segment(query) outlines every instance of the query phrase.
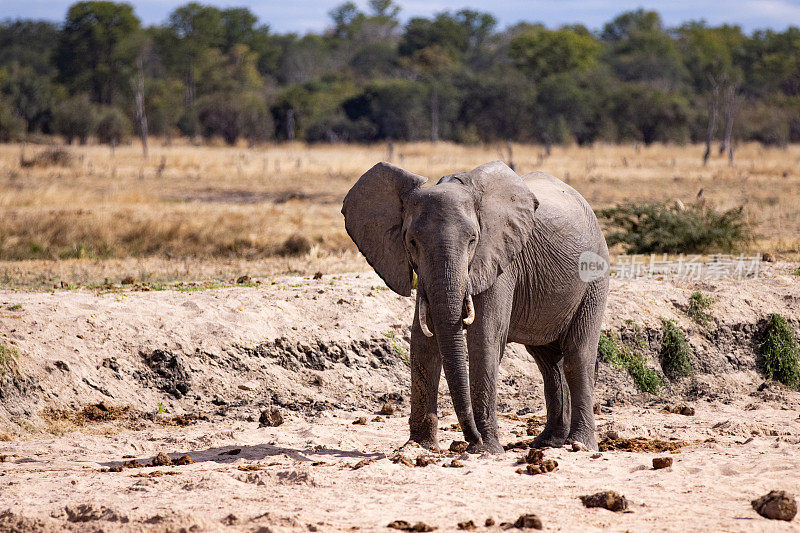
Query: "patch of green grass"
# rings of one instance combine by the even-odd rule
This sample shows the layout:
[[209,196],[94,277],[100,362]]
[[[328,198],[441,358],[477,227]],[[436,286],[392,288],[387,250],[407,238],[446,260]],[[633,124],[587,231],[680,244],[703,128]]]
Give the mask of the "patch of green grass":
[[598,354],[602,362],[627,369],[637,388],[641,391],[657,395],[663,385],[663,381],[657,371],[647,366],[645,357],[618,341],[616,334],[608,331],[602,331],[598,347]]
[[397,336],[391,331],[384,332],[384,336],[388,339],[394,353],[409,367],[411,366],[410,355],[409,349],[405,347]]
[[0,342],[0,376],[4,376],[7,372],[12,371],[16,368],[16,362],[19,356],[18,352],[15,348],[6,346]]
[[9,305],[7,308],[8,310],[13,311],[17,311],[22,309],[22,305],[20,304],[15,304],[13,305]]
[[690,359],[691,349],[683,332],[674,321],[662,318],[662,340],[659,356],[663,372],[668,378],[672,380],[691,375],[694,370]]
[[715,300],[713,297],[705,296],[700,291],[694,291],[689,298],[689,306],[686,312],[689,317],[699,324],[707,327],[709,323],[713,321],[713,317],[706,312]]
[[768,379],[775,379],[788,386],[793,387],[800,387],[800,349],[794,333],[786,318],[779,314],[773,313],[767,316],[769,322],[762,342],[759,347],[763,359],[762,364],[762,371]]
[[800,267],[797,267],[792,273],[793,275],[800,276]]

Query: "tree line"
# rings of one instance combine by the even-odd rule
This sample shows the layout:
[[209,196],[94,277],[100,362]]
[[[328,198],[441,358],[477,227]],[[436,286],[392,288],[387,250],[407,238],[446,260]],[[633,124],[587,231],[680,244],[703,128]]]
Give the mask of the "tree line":
[[737,140],[779,145],[800,141],[800,28],[755,31],[748,35],[739,26],[710,26],[702,21],[690,21],[673,28],[666,27],[657,12],[641,10],[622,13],[595,32],[578,24],[552,29],[526,21],[501,30],[492,14],[467,9],[399,22],[400,7],[391,0],[370,0],[365,12],[349,1],[330,12],[330,27],[320,34],[275,33],[246,8],[221,8],[192,2],[175,9],[163,24],[144,27],[130,4],[105,1],[73,3],[61,24],[35,20],[10,20],[0,23],[0,142],[38,134],[57,134],[82,143],[91,137],[114,145],[130,135],[204,138],[219,137],[232,144],[243,138],[251,144],[273,140],[305,140],[311,142],[370,142],[382,140],[444,140],[467,143],[505,141],[534,142],[546,144],[608,142],[707,142],[706,158],[714,141],[731,154]]

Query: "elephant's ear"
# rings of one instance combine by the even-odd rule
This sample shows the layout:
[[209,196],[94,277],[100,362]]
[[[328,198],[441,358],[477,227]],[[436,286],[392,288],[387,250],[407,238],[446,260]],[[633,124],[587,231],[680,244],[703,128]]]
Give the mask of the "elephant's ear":
[[510,168],[502,162],[496,161],[482,165],[471,171],[442,178],[446,181],[459,181],[474,189],[477,214],[480,226],[480,234],[470,266],[469,277],[472,294],[478,294],[488,289],[507,266],[520,252],[532,234],[534,226],[534,213],[538,206],[538,200],[521,178]]
[[405,196],[425,183],[427,179],[385,162],[380,162],[362,175],[345,197],[342,208],[347,232],[356,244],[369,263],[392,290],[403,296],[411,296],[412,270],[407,258],[402,235],[402,203]]

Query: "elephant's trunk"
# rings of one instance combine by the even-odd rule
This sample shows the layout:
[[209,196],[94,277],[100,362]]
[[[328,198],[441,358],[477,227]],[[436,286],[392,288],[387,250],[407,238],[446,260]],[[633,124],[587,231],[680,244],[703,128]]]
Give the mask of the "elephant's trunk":
[[467,352],[462,320],[465,292],[463,284],[455,284],[451,282],[443,284],[429,294],[435,333],[442,359],[445,376],[453,402],[454,408],[466,440],[472,444],[482,445],[482,438],[476,426],[471,403],[469,376],[467,366]]

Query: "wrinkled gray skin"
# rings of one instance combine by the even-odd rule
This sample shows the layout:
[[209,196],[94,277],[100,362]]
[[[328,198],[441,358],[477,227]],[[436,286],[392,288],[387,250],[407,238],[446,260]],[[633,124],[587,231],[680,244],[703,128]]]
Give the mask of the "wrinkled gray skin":
[[[576,441],[597,450],[593,409],[593,392],[598,340],[608,289],[608,270],[595,280],[582,281],[579,275],[579,256],[589,250],[608,261],[608,249],[592,209],[574,189],[544,172],[528,174],[521,178],[502,162],[492,162],[470,171],[444,176],[435,186],[422,188],[427,179],[386,163],[379,163],[363,175],[346,196],[343,207],[347,231],[372,266],[393,291],[405,296],[411,296],[412,270],[418,274],[417,309],[411,331],[411,440],[431,449],[437,449],[437,392],[442,367],[469,451],[502,453],[497,424],[496,399],[498,368],[507,342],[523,343],[535,359],[544,379],[547,420],[544,430],[535,438],[535,446],[558,446]],[[427,325],[434,336],[425,336],[419,322],[420,300],[427,304]],[[468,328],[464,324],[469,294],[474,298],[475,320]]]

